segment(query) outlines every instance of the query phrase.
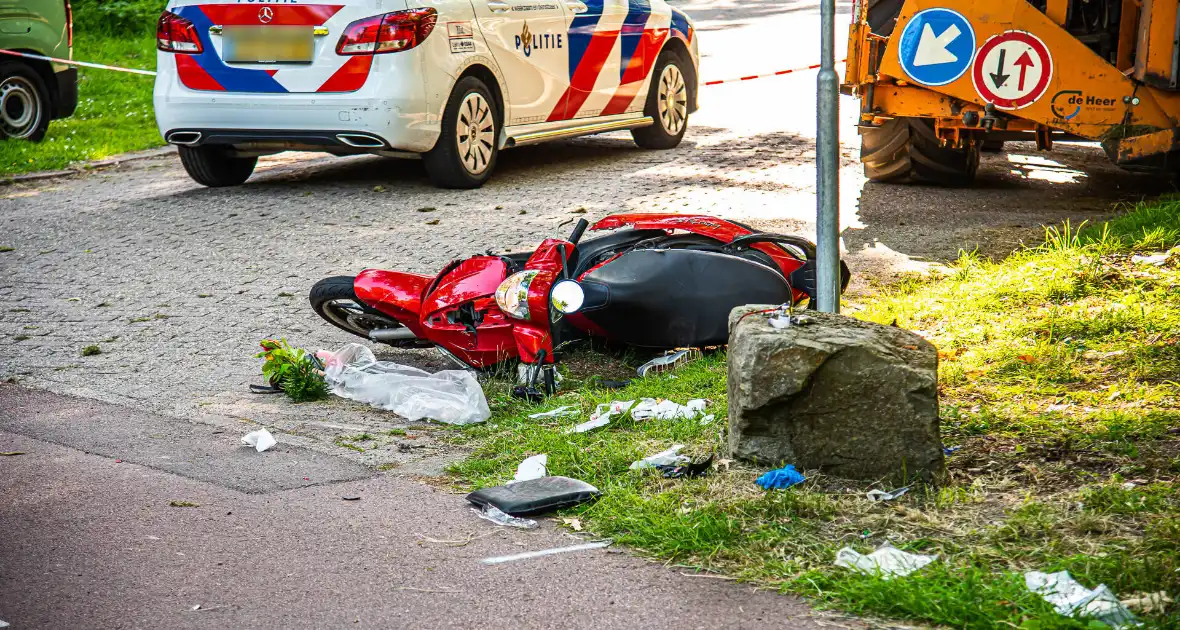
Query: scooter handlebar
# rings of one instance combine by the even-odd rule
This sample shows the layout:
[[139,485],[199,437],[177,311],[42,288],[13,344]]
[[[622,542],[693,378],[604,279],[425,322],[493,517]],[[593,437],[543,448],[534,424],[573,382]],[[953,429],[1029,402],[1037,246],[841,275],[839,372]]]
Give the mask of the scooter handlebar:
[[579,219],[574,228],[568,240],[576,247],[589,225],[588,221],[584,219]]

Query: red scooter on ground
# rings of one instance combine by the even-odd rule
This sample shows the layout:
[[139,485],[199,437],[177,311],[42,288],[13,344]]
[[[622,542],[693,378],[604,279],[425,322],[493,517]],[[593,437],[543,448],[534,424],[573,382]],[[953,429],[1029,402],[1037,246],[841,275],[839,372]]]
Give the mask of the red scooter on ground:
[[[726,344],[729,312],[736,306],[755,303],[799,305],[805,298],[816,303],[815,244],[800,237],[759,232],[738,223],[707,216],[664,214],[622,214],[608,216],[592,226],[580,219],[568,240],[546,239],[532,254],[480,255],[448,263],[436,277],[370,268],[355,276],[329,277],[314,284],[309,296],[314,311],[330,323],[358,336],[400,347],[434,345],[465,366],[482,369],[513,359],[540,366],[546,392],[553,393],[556,353],[564,344],[591,336],[655,350]],[[614,231],[601,237],[581,240],[588,225],[592,231]],[[842,289],[847,286],[849,271],[841,262]]]

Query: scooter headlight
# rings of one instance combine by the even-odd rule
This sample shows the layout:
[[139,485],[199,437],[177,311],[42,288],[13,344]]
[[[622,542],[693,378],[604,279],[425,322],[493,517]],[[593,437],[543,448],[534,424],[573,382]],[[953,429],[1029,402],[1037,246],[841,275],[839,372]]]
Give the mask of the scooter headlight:
[[536,270],[518,272],[510,276],[501,283],[495,292],[495,300],[498,306],[506,315],[517,319],[528,320],[530,315],[528,301],[528,295],[530,284],[540,272]]

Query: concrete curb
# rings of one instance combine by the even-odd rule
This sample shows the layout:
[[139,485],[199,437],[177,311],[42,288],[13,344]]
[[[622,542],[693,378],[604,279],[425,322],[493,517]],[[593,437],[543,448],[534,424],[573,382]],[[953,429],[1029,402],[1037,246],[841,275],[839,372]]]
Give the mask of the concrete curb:
[[31,182],[52,179],[85,173],[101,168],[119,165],[128,162],[158,157],[175,153],[176,149],[173,145],[158,148],[126,153],[111,158],[86,162],[68,169],[36,172],[11,176],[0,179],[0,186]]

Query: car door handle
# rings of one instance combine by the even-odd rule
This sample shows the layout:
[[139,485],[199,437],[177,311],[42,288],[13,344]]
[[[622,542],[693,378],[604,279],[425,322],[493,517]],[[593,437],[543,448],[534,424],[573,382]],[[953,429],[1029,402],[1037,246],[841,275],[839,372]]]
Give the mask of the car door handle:
[[511,6],[509,3],[495,0],[487,2],[487,6],[494,12],[505,12],[510,10]]
[[586,12],[588,9],[587,5],[583,2],[579,0],[568,0],[566,3],[567,7],[574,13],[578,14]]

